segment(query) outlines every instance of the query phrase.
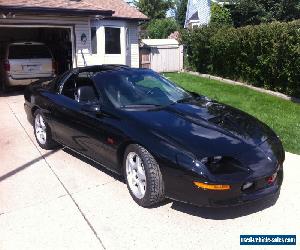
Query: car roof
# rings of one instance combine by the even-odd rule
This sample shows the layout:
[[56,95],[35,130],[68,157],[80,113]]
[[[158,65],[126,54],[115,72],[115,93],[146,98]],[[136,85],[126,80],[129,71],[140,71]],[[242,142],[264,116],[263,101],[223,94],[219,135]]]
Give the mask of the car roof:
[[85,72],[87,71],[96,73],[106,71],[122,70],[126,70],[137,69],[139,68],[132,68],[126,65],[116,64],[105,64],[101,65],[96,65],[90,66],[80,67],[73,69],[73,72],[78,73]]

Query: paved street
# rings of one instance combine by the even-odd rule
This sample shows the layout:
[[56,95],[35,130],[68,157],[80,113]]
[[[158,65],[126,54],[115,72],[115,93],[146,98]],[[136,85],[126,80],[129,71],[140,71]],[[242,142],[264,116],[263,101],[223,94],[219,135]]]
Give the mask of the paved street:
[[[55,151],[45,151],[38,147],[35,141],[32,126],[28,123],[23,107],[23,94],[16,93],[8,97],[0,97],[0,244],[0,250],[17,249],[73,249],[230,249],[253,249],[239,245],[239,234],[298,234],[299,239],[300,225],[300,156],[287,153],[284,167],[285,175],[281,193],[277,201],[272,200],[231,208],[201,208],[177,202],[167,201],[159,206],[149,209],[141,208],[132,200],[122,179],[99,166],[63,148]],[[284,249],[295,249],[295,246],[284,246]],[[255,249],[265,249],[260,247]]]

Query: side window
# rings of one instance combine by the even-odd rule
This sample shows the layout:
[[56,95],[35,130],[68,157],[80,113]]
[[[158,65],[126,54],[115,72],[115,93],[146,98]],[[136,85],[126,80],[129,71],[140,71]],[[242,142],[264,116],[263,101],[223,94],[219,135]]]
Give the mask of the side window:
[[93,76],[93,72],[81,72],[77,75],[72,75],[64,84],[61,94],[66,96],[74,100],[79,103],[88,104],[93,104],[98,102],[99,98],[96,90],[92,80],[91,79],[92,74]]
[[76,80],[76,75],[71,75],[66,81],[63,86],[61,93],[63,95],[72,99],[75,99],[75,93],[76,85],[75,78]]

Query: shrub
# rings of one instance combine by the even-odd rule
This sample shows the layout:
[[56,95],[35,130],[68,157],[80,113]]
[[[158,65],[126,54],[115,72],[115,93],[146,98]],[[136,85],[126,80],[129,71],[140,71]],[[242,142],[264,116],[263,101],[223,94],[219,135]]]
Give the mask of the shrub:
[[167,18],[163,19],[155,19],[148,24],[147,29],[147,36],[152,39],[161,39],[168,38],[169,35],[175,31],[179,29],[178,25],[175,19],[173,18]]
[[222,5],[212,2],[211,7],[211,22],[212,24],[223,25],[233,25],[233,21],[231,17],[231,14],[230,10],[225,7],[222,6]]
[[258,87],[262,87],[295,96],[300,97],[300,20],[288,23],[283,23],[277,22],[253,26],[246,26],[241,28],[223,27],[219,28],[211,26],[199,28],[189,31],[182,35],[183,42],[186,46],[190,65],[200,72],[213,74],[250,83]]
[[296,20],[300,18],[300,4],[299,0],[238,0],[234,0],[230,1],[226,1],[226,5],[231,11],[232,18],[235,26],[239,27],[247,25],[255,25],[275,21],[289,21]]

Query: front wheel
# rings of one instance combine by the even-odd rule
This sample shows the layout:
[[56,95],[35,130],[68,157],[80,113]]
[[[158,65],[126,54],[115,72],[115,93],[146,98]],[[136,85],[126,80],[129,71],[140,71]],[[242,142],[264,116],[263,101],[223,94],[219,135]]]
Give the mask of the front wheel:
[[51,131],[49,126],[46,122],[43,114],[40,110],[36,110],[34,114],[34,132],[36,140],[40,147],[44,149],[53,149],[59,145],[52,139],[52,136]]
[[139,145],[135,144],[128,146],[125,152],[123,165],[124,169],[127,186],[130,193],[135,202],[141,206],[146,207],[151,206],[160,202],[164,199],[164,185],[160,169],[158,164],[154,158],[146,149]]

